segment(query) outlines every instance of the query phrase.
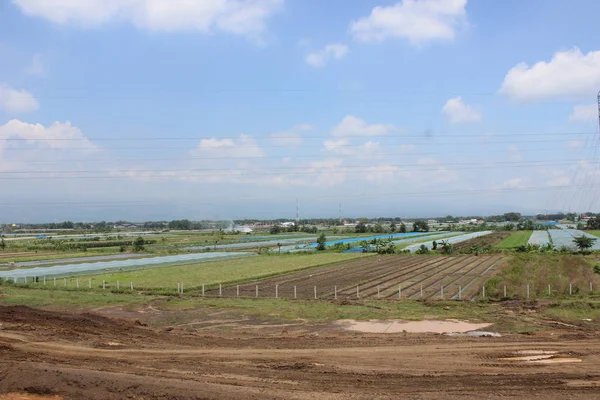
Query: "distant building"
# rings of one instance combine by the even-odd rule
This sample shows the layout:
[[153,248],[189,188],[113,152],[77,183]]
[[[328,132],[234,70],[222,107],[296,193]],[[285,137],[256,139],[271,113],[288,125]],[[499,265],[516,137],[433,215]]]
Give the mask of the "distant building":
[[280,227],[287,228],[293,227],[295,224],[295,222],[284,222],[280,224]]

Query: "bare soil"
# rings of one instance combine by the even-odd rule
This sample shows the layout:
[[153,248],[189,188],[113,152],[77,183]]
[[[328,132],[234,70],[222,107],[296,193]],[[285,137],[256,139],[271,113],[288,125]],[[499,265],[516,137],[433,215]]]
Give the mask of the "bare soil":
[[[147,326],[134,317],[146,318],[142,312],[124,312],[117,318],[102,310],[92,313],[53,312],[22,307],[0,307],[0,398],[7,399],[385,399],[459,399],[476,398],[597,399],[600,385],[600,344],[596,331],[566,326],[532,335],[509,335],[498,338],[473,338],[404,333],[380,335],[342,332],[337,326],[320,326],[299,331],[286,329],[244,330],[225,329],[220,332]],[[534,363],[511,359],[533,351],[565,360],[578,359],[577,363]]]

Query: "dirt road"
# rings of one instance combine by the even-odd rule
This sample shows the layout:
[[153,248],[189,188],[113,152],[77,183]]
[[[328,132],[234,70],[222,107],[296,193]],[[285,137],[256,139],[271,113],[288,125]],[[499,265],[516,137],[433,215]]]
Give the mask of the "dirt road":
[[[153,328],[138,322],[109,318],[93,314],[56,313],[23,307],[0,307],[0,398],[16,393],[51,399],[369,399],[377,398],[444,399],[487,398],[587,399],[598,398],[600,391],[600,342],[595,332],[569,331],[549,331],[533,335],[516,335],[497,338],[470,338],[423,334],[402,334],[382,335],[345,333],[333,326],[311,333],[288,332],[284,330],[278,333],[240,332],[207,333]],[[555,351],[549,363],[543,363],[545,352]],[[506,359],[515,357],[533,357],[533,361]]]

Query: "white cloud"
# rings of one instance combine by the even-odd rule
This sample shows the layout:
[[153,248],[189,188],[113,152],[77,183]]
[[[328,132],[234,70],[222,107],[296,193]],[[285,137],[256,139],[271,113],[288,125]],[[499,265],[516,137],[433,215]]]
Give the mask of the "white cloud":
[[46,73],[45,67],[43,61],[42,55],[39,52],[33,55],[31,62],[27,67],[25,71],[26,75],[36,76],[40,77],[45,75]]
[[397,38],[406,39],[411,43],[417,45],[438,40],[451,40],[455,37],[458,30],[466,25],[466,8],[467,0],[404,0],[390,6],[380,6],[373,8],[370,15],[352,23],[351,30],[356,40],[367,42],[375,42],[382,41],[388,38]]
[[457,97],[448,100],[443,107],[442,110],[449,122],[454,124],[459,123],[475,122],[481,120],[481,114],[472,107],[464,103],[461,97]]
[[555,53],[550,62],[540,61],[530,67],[525,63],[521,63],[511,69],[504,79],[500,92],[512,98],[520,100],[535,100],[551,98],[561,98],[575,96],[593,95],[600,85],[600,51],[591,51],[584,55],[579,48],[567,51]]
[[580,105],[574,106],[573,110],[569,117],[569,121],[576,122],[582,122],[594,120],[598,118],[598,106],[595,104],[591,104],[587,105]]
[[191,31],[210,32],[215,29],[239,35],[254,35],[265,31],[265,20],[281,8],[284,0],[12,0],[26,15],[41,17],[58,24],[86,27],[96,27],[114,20],[128,21],[141,29],[155,31]]
[[333,128],[332,132],[332,136],[337,138],[354,137],[358,137],[381,136],[386,135],[394,131],[401,130],[397,127],[390,124],[374,124],[370,125],[362,119],[349,115],[344,117],[340,123]]
[[25,90],[17,90],[5,85],[0,84],[0,108],[1,108],[10,113],[22,113],[34,111],[39,108],[39,104],[36,98],[29,92]]
[[516,178],[511,178],[503,182],[500,186],[501,189],[521,189],[526,187],[527,185],[527,180],[523,178],[519,177],[514,177]]
[[23,143],[29,145],[42,145],[46,148],[57,149],[69,149],[71,148],[79,150],[96,150],[100,148],[87,139],[83,134],[80,129],[74,126],[69,122],[55,122],[47,127],[41,124],[32,124],[13,119],[0,127],[0,138],[5,139],[23,139],[16,143]]
[[277,133],[269,136],[269,139],[275,143],[280,146],[293,147],[299,147],[303,142],[303,138],[300,132],[308,131],[314,129],[312,125],[308,124],[300,124],[287,131]]
[[238,139],[232,139],[228,138],[222,139],[212,138],[206,139],[202,139],[197,147],[191,152],[197,156],[205,156],[208,158],[220,159],[237,158],[259,158],[264,156],[264,150],[258,145],[253,137],[245,135],[240,135]]
[[336,43],[332,44],[329,44],[319,51],[313,52],[307,55],[305,59],[306,63],[311,66],[317,68],[324,67],[328,61],[334,59],[338,60],[344,58],[349,51],[349,47],[347,45]]

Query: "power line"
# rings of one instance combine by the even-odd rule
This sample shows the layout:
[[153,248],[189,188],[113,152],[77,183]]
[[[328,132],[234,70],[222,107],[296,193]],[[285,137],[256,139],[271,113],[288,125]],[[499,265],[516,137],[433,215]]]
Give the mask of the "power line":
[[[391,135],[364,135],[332,136],[304,136],[299,137],[282,134],[251,136],[248,138],[255,139],[280,140],[292,140],[301,139],[305,140],[316,139],[327,139],[332,140],[368,138],[408,139],[413,138],[428,139],[444,137],[445,139],[458,138],[456,137],[467,138],[503,137],[544,136],[542,137],[552,136],[581,135],[596,135],[598,132],[553,132],[551,133],[509,133],[495,134],[487,136],[483,134],[465,134],[439,135],[428,138],[424,134],[395,136]],[[115,137],[111,138],[101,137],[77,138],[25,138],[21,137],[15,138],[0,138],[0,141],[35,141],[39,140],[44,142],[67,141],[120,141],[137,140],[150,141],[154,140],[159,141],[167,140],[171,141],[188,140],[203,140],[208,139],[223,140],[227,139],[234,140],[240,139],[240,136],[199,137],[193,136],[189,137]],[[291,128],[288,133],[299,134]]]
[[[340,197],[349,198],[365,199],[380,198],[395,198],[407,196],[425,196],[458,195],[479,195],[499,193],[524,192],[549,191],[560,189],[577,189],[585,185],[561,185],[559,186],[535,186],[520,188],[507,188],[463,190],[433,191],[378,193],[370,194],[358,193],[341,193],[333,195],[328,195],[302,196],[303,200],[339,199]],[[86,207],[124,206],[135,204],[136,206],[165,204],[165,200],[159,200],[156,202],[140,202],[136,203],[128,202],[96,202],[90,203],[73,201],[69,202],[61,201],[29,202],[31,203],[15,202],[8,202],[0,203],[1,207],[14,207],[52,206],[79,207]],[[288,201],[296,197],[257,197],[249,196],[244,199],[251,200],[278,201]],[[223,204],[223,199],[215,199],[214,202],[208,202],[196,203],[194,197],[194,204],[215,205],[219,205]]]
[[[121,169],[107,170],[40,170],[18,171],[0,171],[0,174],[17,174],[40,173],[50,174],[53,173],[104,173],[127,172],[174,172],[221,171],[240,171],[244,172],[251,171],[257,171],[261,172],[268,171],[293,170],[305,170],[308,168],[323,170],[360,169],[367,169],[381,167],[396,167],[400,168],[409,167],[417,167],[421,168],[434,167],[430,164],[418,164],[401,164],[367,165],[327,166],[309,167],[305,166],[287,167],[270,167],[248,168],[196,168],[171,170],[159,169],[145,169],[125,170]],[[559,161],[536,160],[530,161],[510,161],[478,162],[446,163],[435,165],[435,169],[451,166],[467,166],[478,165],[485,166],[489,165],[496,166],[509,167],[513,164],[518,167],[522,166],[526,167],[537,166],[562,165],[590,161],[585,159],[567,159]]]
[[[80,162],[109,162],[132,161],[182,161],[182,157],[153,157],[151,158],[118,158],[96,159],[84,159],[50,160],[27,160],[27,164],[50,164]],[[388,156],[403,156],[407,157],[440,155],[449,156],[464,156],[472,154],[463,151],[454,153],[445,151],[433,152],[415,152],[407,149],[405,152],[397,153],[377,153],[373,155],[385,157]],[[280,155],[276,156],[248,156],[206,157],[185,157],[184,160],[209,160],[256,159],[260,160],[265,159],[276,159],[280,160],[284,157]],[[519,149],[518,153],[557,151],[556,147],[551,148]],[[324,153],[318,154],[306,154],[294,155],[292,159],[320,158],[324,158]],[[507,149],[493,151],[485,150],[486,151],[477,150],[476,155],[501,154],[507,154]],[[356,158],[356,154],[334,154],[334,158]],[[574,151],[581,149],[572,149]]]
[[[161,151],[178,149],[189,150],[198,150],[198,147],[194,148],[178,146],[144,147],[106,147],[98,148],[95,146],[91,145],[86,147],[50,148],[44,148],[43,151],[58,150],[85,150],[89,151],[94,150],[159,150]],[[552,140],[532,140],[528,141],[495,141],[459,143],[455,142],[422,142],[398,143],[398,145],[425,145],[429,146],[442,145],[456,145],[465,146],[495,144],[509,144],[538,143],[555,143],[558,141]],[[246,148],[254,148],[258,149],[269,148],[292,148],[296,146],[284,145],[264,145],[254,144],[250,145],[232,144],[231,146],[223,147],[207,147],[202,150],[213,150],[217,149],[222,150],[231,151],[231,149]],[[364,144],[335,144],[330,148],[359,148],[364,146]],[[6,148],[2,151],[38,151],[41,149],[33,148]],[[328,148],[323,144],[317,145],[301,145],[302,148]]]

